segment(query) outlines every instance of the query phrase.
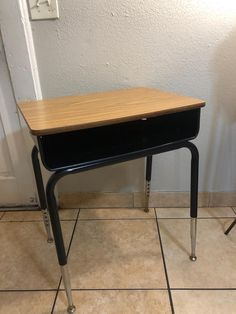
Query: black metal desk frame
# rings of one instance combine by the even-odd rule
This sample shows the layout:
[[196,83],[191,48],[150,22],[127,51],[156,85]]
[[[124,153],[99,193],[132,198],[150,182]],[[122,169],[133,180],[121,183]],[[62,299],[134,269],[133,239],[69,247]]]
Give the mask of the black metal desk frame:
[[[190,226],[191,242],[191,249],[190,260],[195,261],[197,216],[199,155],[197,147],[190,141],[198,135],[200,120],[200,108],[195,109],[152,118],[83,130],[35,137],[36,143],[32,151],[32,160],[38,192],[40,205],[43,211],[45,224],[48,236],[48,242],[52,241],[47,209],[50,215],[51,225],[55,242],[58,260],[61,267],[61,273],[68,300],[68,313],[72,313],[76,310],[72,300],[70,281],[67,265],[67,259],[55,195],[55,187],[58,181],[65,176],[101,167],[131,160],[139,158],[146,157],[146,193],[145,211],[148,211],[152,165],[152,156],[155,155],[183,148],[187,148],[191,154],[191,175],[190,198],[190,212],[191,222]],[[38,156],[40,152],[41,159],[45,167],[49,170],[54,172],[48,180],[45,193],[39,161]]]

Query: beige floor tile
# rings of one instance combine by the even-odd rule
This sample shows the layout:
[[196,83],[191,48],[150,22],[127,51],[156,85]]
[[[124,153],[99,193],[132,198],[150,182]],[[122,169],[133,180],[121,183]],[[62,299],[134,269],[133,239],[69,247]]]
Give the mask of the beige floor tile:
[[196,262],[191,262],[188,257],[190,249],[189,224],[189,219],[164,219],[159,221],[164,252],[170,284],[171,288],[229,288],[236,287],[236,274],[235,270],[236,254],[236,232],[231,233],[225,237],[224,232],[232,220],[230,219],[198,219],[198,226],[197,255],[198,258]]
[[[38,211],[18,211],[6,212],[3,218],[2,217],[2,221],[41,221],[42,219],[42,214],[40,210]],[[77,218],[78,210],[79,209],[61,209],[63,210],[59,210],[59,213],[61,220],[74,220]]]
[[4,218],[3,216],[2,221],[41,221],[42,219],[42,215],[40,211],[13,211],[13,210],[5,213]]
[[148,213],[144,212],[144,210],[140,208],[136,209],[137,208],[108,208],[102,209],[81,209],[79,217],[79,219],[127,219],[132,219],[132,218],[136,219],[140,219],[155,218],[154,208],[150,208],[149,212]]
[[[74,302],[77,307],[77,314],[81,313],[92,314],[132,314],[137,313],[144,314],[142,313],[155,314],[170,314],[171,312],[169,304],[169,300],[167,291],[132,291],[85,291],[73,292]],[[59,293],[54,313],[57,314],[66,314],[66,309],[67,305],[64,291]]]
[[[222,217],[233,217],[236,215],[235,214],[231,207],[207,207],[205,208],[199,208],[198,211],[198,217],[207,217],[211,218]],[[189,208],[156,208],[156,213],[158,218],[189,218],[190,214],[190,212]]]
[[28,313],[37,314],[47,314],[51,313],[51,311],[55,296],[56,292],[0,292],[0,314],[10,313],[19,314],[24,314]]
[[63,220],[73,220],[77,219],[77,214],[78,216],[79,209],[60,209],[59,211],[60,219]]
[[155,220],[98,220],[94,221],[79,221],[75,232],[69,257],[70,269],[72,276],[72,287],[77,288],[159,288],[166,288],[166,284],[159,242],[156,227]]
[[236,314],[236,291],[216,290],[215,291],[211,290],[205,290],[195,291],[172,291],[172,294],[175,312],[177,314],[200,314],[198,313],[205,314]]
[[[1,276],[0,285],[0,289],[5,290],[14,289],[12,290],[23,289],[53,289],[57,288],[58,283],[60,276],[55,247],[54,243],[50,244],[46,243],[46,236],[44,226],[42,222],[0,222],[0,250],[1,254],[0,263],[0,272]],[[74,222],[64,221],[62,224],[66,248],[68,246],[71,236],[73,230]]]

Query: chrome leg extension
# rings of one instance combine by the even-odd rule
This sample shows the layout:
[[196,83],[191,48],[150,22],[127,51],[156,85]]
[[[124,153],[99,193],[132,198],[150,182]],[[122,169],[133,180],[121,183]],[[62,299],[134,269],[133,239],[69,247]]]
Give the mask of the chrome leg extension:
[[196,249],[196,241],[197,225],[197,218],[191,218],[190,232],[191,238],[191,251],[190,260],[192,261],[196,261],[197,259],[195,251]]
[[47,241],[48,243],[52,243],[53,241],[52,233],[51,232],[50,221],[49,214],[47,209],[43,209],[41,210],[43,217],[43,219],[45,227],[47,234]]
[[151,183],[150,181],[146,181],[145,192],[145,206],[144,210],[145,212],[149,212],[149,205],[150,191],[150,187]]
[[71,287],[69,274],[67,265],[63,265],[65,266],[61,266],[61,272],[64,285],[67,297],[68,302],[68,306],[67,311],[69,314],[75,313],[76,309],[76,308],[73,303],[72,298]]

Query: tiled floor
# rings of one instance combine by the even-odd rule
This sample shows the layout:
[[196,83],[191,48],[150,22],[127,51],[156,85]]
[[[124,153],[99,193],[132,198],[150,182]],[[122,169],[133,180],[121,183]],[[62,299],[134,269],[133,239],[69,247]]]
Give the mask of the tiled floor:
[[[151,209],[148,214],[139,209],[124,209],[126,208],[66,210],[60,212],[66,247],[68,251],[74,302],[77,307],[77,313],[113,314],[150,313],[205,314],[236,314],[236,226],[227,237],[223,232],[236,216],[236,211],[231,207],[223,208],[199,208],[197,252],[198,260],[192,263],[188,258],[190,246],[188,209],[180,208],[165,208]],[[35,314],[58,313],[66,313],[66,300],[63,286],[60,282],[60,275],[54,245],[47,243],[40,212],[22,212],[0,213],[0,313],[31,313]]]

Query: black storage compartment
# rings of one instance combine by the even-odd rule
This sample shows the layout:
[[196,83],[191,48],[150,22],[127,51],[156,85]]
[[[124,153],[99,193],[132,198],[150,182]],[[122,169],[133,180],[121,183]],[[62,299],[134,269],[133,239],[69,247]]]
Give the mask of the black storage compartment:
[[119,156],[123,156],[125,162],[125,155],[130,155],[127,159],[132,159],[132,155],[137,159],[137,152],[139,152],[171,143],[193,139],[197,136],[199,129],[200,113],[200,109],[195,109],[182,112],[145,119],[106,126],[50,135],[41,136],[37,137],[42,161],[45,167],[49,170],[56,170],[65,168],[69,166],[73,167],[87,163],[92,161],[96,161],[113,158]]

